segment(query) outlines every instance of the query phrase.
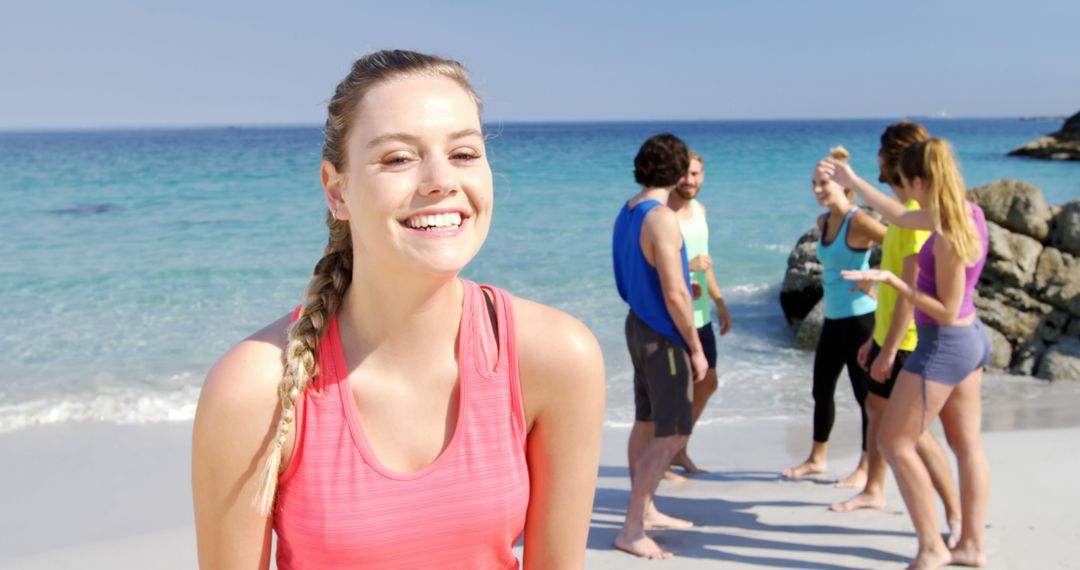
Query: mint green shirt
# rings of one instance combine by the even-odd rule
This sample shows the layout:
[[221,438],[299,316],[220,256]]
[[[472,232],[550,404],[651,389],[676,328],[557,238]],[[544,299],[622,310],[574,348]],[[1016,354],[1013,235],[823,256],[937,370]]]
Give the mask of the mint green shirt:
[[[693,216],[688,220],[679,218],[680,224],[688,261],[701,254],[708,255],[708,228],[704,208],[695,200],[691,200],[690,205]],[[691,281],[700,287],[700,296],[693,301],[694,323],[695,328],[700,328],[711,322],[711,315],[710,298],[708,294],[708,281],[706,271],[691,271]]]

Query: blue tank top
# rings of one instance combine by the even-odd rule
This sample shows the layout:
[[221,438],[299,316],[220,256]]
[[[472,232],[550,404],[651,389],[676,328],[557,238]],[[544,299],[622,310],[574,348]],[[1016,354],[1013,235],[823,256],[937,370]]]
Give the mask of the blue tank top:
[[818,245],[817,255],[823,266],[823,284],[825,308],[825,319],[839,319],[862,315],[876,311],[877,302],[861,291],[850,292],[853,283],[845,280],[839,273],[843,270],[865,270],[869,268],[870,250],[854,250],[847,245],[847,236],[851,219],[860,208],[853,207],[846,215],[836,236],[830,245],[825,243],[827,227],[823,228]]
[[[626,204],[616,219],[613,238],[613,259],[616,284],[620,295],[638,317],[651,328],[665,337],[681,345],[687,346],[667,310],[657,270],[645,258],[640,245],[641,228],[645,217],[651,209],[662,204],[654,200],[640,202],[633,209]],[[691,290],[689,278],[689,267],[684,243],[681,249],[682,272],[687,290]]]

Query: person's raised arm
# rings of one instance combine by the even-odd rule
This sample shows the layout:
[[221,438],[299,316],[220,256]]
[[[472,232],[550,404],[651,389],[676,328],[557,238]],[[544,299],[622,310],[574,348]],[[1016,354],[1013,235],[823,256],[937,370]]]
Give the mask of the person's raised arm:
[[681,231],[675,214],[667,208],[653,208],[646,216],[643,229],[652,245],[652,255],[659,278],[666,308],[681,336],[689,349],[695,382],[703,380],[707,369],[707,364],[697,331],[694,326],[692,298],[686,284],[686,276],[681,257],[682,239]]
[[[233,348],[218,361],[208,375],[202,390],[194,423],[192,447],[192,483],[199,566],[203,568],[269,568],[272,518],[261,516],[253,505],[263,464],[276,429],[280,409],[276,387],[282,376],[282,349],[285,329],[290,319],[286,316]],[[291,449],[291,436],[286,448]]]
[[595,338],[583,324],[555,309],[515,298],[514,309],[520,375],[528,430],[526,451],[530,477],[530,496],[525,525],[523,568],[583,569],[598,467],[605,395],[603,357]]
[[894,198],[882,192],[858,176],[847,162],[828,158],[819,162],[813,176],[825,179],[831,179],[846,188],[851,188],[865,201],[867,205],[879,212],[891,223],[904,227],[923,230],[933,230],[933,223],[928,211],[922,210],[908,210],[904,205]]
[[860,210],[852,218],[851,225],[855,235],[855,239],[861,242],[871,242],[881,244],[884,238],[886,227],[867,212]]

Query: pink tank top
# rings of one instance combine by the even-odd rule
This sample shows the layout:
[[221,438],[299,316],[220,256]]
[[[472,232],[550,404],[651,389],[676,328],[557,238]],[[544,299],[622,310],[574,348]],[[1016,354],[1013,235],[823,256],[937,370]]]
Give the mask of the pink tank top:
[[520,567],[511,549],[523,530],[530,489],[525,452],[526,425],[520,390],[510,295],[493,287],[498,334],[497,353],[486,359],[481,335],[490,335],[489,311],[480,286],[463,279],[464,301],[458,339],[459,405],[457,424],[449,444],[430,466],[414,473],[397,473],[383,466],[375,456],[362,430],[349,382],[335,317],[318,347],[319,372],[296,407],[296,444],[290,463],[280,477],[273,524],[278,537],[276,563],[281,570],[319,568],[439,568],[502,569]]

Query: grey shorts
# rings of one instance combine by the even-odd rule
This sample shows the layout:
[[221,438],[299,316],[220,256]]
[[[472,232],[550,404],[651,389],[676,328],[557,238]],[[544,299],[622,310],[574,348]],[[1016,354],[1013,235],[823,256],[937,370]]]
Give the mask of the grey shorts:
[[975,370],[986,366],[990,359],[991,351],[990,342],[981,321],[977,316],[971,324],[958,326],[945,326],[934,324],[917,324],[918,344],[904,364],[904,370],[917,374],[930,381],[955,386]]
[[633,365],[634,373],[635,420],[641,422],[654,422],[654,436],[689,435],[692,429],[692,385],[690,360],[686,348],[656,332],[631,311],[627,316],[625,328],[627,345]]

